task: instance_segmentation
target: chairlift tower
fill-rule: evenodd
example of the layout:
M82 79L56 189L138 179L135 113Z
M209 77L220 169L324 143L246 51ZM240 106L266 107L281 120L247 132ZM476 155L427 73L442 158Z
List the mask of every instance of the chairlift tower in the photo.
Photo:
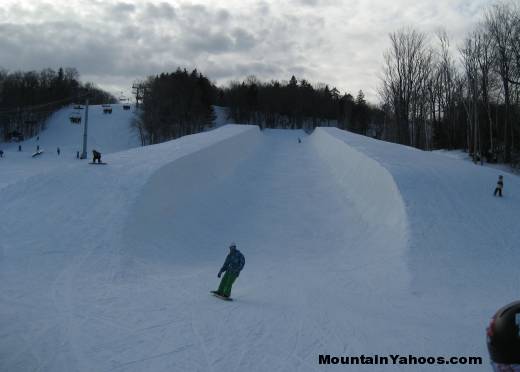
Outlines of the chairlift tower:
M86 99L85 108L85 121L84 126L83 145L83 150L80 159L86 159L87 157L87 141L88 121L88 109L89 101L90 100Z

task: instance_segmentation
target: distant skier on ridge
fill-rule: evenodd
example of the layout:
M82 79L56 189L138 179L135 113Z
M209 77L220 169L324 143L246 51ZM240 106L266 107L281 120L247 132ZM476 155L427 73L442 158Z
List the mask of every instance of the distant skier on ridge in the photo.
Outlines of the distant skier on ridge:
M225 272L217 291L212 291L215 295L220 296L225 298L229 298L231 293L231 289L234 282L243 268L245 264L245 259L242 253L236 248L236 244L232 243L229 248L229 252L224 263L217 276L220 278L222 273Z
M497 184L496 188L494 192L494 196L496 196L498 192L498 195L500 197L502 197L503 181L503 177L504 176L500 175Z

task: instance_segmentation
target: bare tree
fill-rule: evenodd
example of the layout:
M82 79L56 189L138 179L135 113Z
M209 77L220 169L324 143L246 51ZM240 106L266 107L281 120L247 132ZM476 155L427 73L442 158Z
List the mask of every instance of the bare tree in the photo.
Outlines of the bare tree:
M385 104L392 108L397 130L397 142L404 144L413 144L417 142L420 127L416 126L424 119L425 110L423 104L424 94L431 69L432 56L426 42L426 35L413 29L403 29L390 34L391 46L384 55L385 63L380 93Z
M502 82L505 102L504 149L504 158L505 162L511 162L511 144L513 135L510 115L511 111L511 82L513 77L514 67L514 58L513 39L515 35L517 21L515 16L515 12L511 4L503 2L495 5L487 12L485 24L493 42L495 58L495 63Z
M479 121L478 113L479 95L480 90L479 86L478 39L473 34L465 40L464 48L463 46L460 50L465 73L465 80L466 96L463 102L469 124L469 129L467 132L467 147L474 161L478 161L477 154L481 154L480 140Z

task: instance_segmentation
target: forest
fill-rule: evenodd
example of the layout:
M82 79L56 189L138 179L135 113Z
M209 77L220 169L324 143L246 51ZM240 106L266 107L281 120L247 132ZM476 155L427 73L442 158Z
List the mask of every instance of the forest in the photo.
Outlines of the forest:
M152 144L199 132L213 124L212 105L227 106L230 122L258 125L262 128L286 128L311 130L317 126L336 126L365 135L380 137L382 132L383 111L367 102L361 90L355 98L347 93L341 94L335 87L331 88L325 84L313 85L304 79L298 81L294 75L287 81L262 82L253 76L249 76L242 82L232 82L226 87L218 87L196 70L190 71L178 69L172 73L163 73L134 84L134 94L140 109L133 125L140 131L142 144Z
M382 83L379 90L384 117L382 139L427 150L438 149L463 149L469 152L475 162L505 162L516 166L520 161L520 112L520 10L511 3L502 2L491 6L486 10L481 23L467 35L462 45L452 46L446 32L441 31L434 35L429 35L412 28L405 28L390 34L391 47L384 53L384 66Z
M265 84L253 76L249 76L244 82L232 82L229 86L221 90L221 104L229 109L231 119L239 123L249 123L258 125L262 128L286 128L311 130L317 126L335 126L365 135L380 136L380 131L382 127L378 125L382 119L382 111L367 102L363 92L359 91L355 99L350 93L340 93L338 89L322 83L314 85L304 79L298 81L294 75L287 82L272 81Z
M30 137L35 135L45 128L45 121L53 113L59 109L72 103L79 103L89 98L91 104L116 102L116 97L96 87L90 83L81 83L78 71L74 68L60 68L56 71L49 68L39 71L23 71L10 72L0 69L0 138L11 141L12 137L21 138Z
M213 111L212 106L217 102L218 90L216 86L210 82L208 78L204 76L196 70L190 72L178 68L175 72L156 75L134 84L134 93L137 105L139 109L133 124L138 131L143 145L159 143L186 135L197 133L212 125L213 121Z

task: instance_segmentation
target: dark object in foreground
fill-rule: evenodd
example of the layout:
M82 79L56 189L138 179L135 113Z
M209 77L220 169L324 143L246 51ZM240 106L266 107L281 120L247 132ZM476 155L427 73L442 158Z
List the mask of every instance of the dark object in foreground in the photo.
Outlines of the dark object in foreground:
M216 291L211 291L211 292L214 296L226 301L232 301L234 300L230 297L227 297L220 294Z
M516 301L505 306L498 310L493 317L487 330L487 345L490 356L493 363L497 364L495 370L503 371L516 370L512 367L520 365L520 301Z

